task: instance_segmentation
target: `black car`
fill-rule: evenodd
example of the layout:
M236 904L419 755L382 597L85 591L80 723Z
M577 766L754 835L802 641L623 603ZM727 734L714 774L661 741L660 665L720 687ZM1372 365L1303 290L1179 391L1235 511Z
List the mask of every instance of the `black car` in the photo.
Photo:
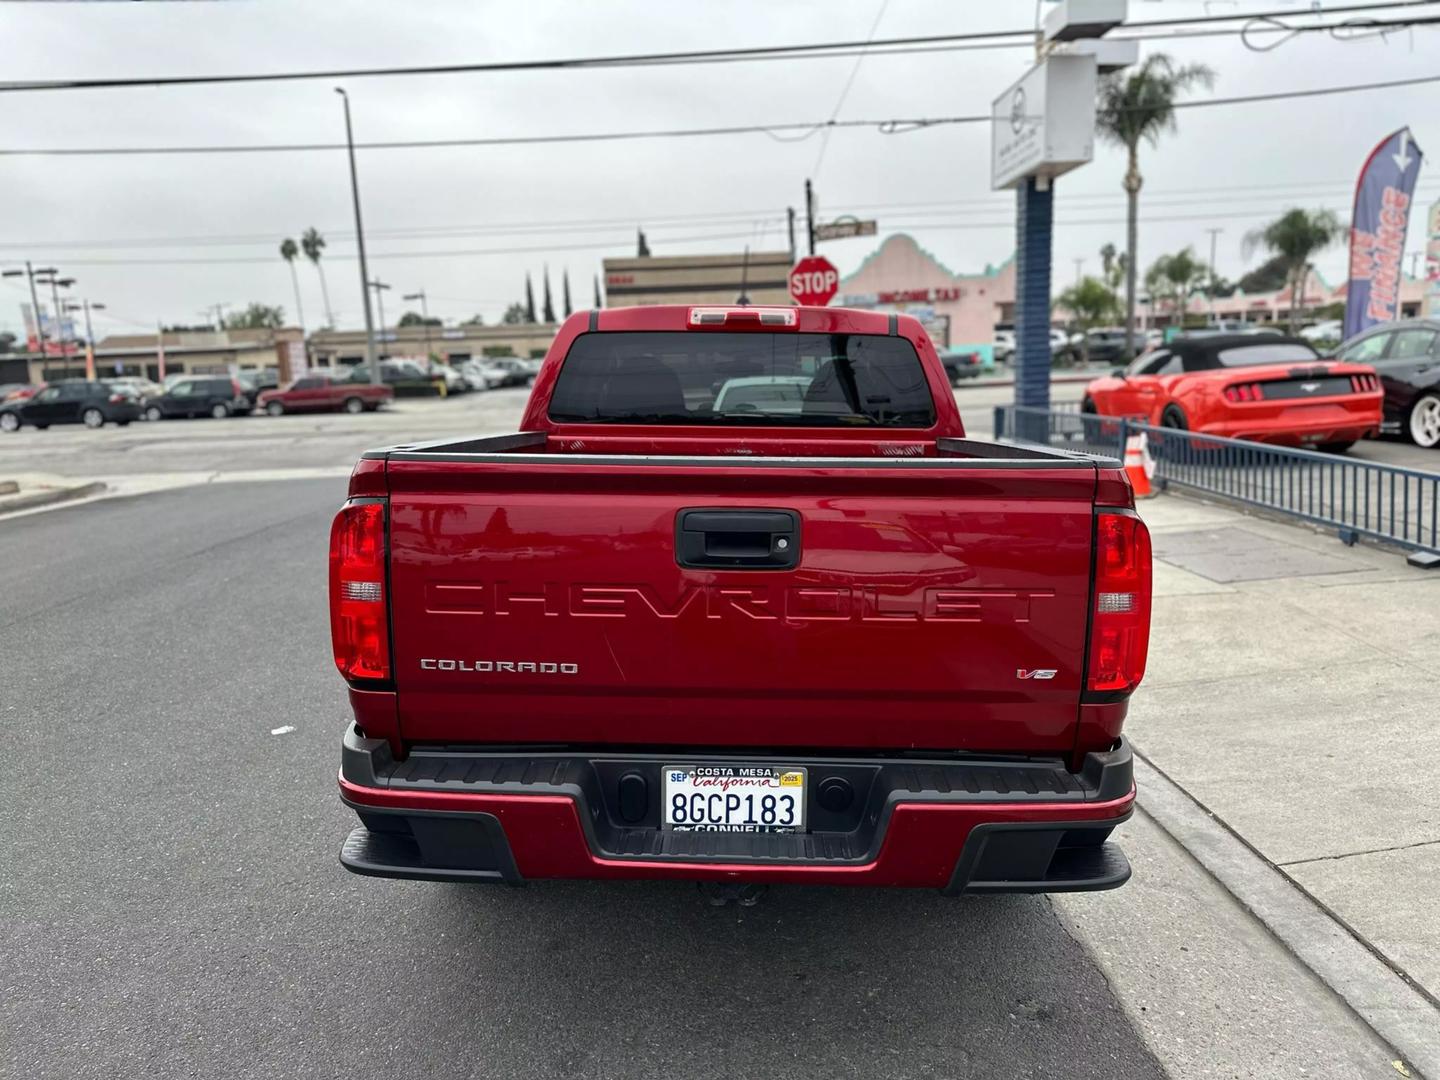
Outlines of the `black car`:
M278 369L271 369L241 371L237 377L244 395L253 409L260 394L265 391L279 388Z
M15 431L25 423L42 430L52 424L81 423L90 428L98 429L108 422L123 426L142 417L142 404L131 390L100 381L64 380L47 386L28 399L13 400L0 405L0 431Z
M1377 325L1348 340L1337 352L1340 360L1372 365L1380 377L1384 393L1382 432L1403 434L1419 446L1430 448L1440 446L1440 318L1402 320Z
M219 419L235 414L249 414L255 405L239 380L226 376L191 376L177 380L167 387L164 393L148 401L145 406L146 419L157 420L164 418L209 416Z
M1122 329L1094 329L1086 332L1084 349L1090 363L1095 364L1117 364L1129 355L1138 355L1146 351L1147 346L1144 333L1136 331L1131 339L1133 348L1126 350L1126 332Z

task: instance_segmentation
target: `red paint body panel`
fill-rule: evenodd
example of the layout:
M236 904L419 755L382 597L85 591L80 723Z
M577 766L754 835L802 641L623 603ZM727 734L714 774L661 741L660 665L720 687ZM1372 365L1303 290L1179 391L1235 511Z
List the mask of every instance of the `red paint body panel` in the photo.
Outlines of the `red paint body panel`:
M1099 415L1139 418L1152 426L1160 426L1167 406L1179 407L1190 430L1206 434L1286 445L1346 442L1377 434L1382 416L1383 390L1376 390L1314 397L1232 402L1223 395L1228 386L1290 379L1297 367L1324 373L1328 376L1376 375L1369 365L1319 360L1313 364L1282 364L1228 368L1163 375L1106 376L1088 383L1085 393Z
M973 827L983 823L1022 823L1108 821L1125 817L1132 808L1135 793L1106 802L1037 804L933 804L901 803L895 807L878 854L871 863L849 865L691 863L606 858L595 855L590 849L573 800L565 796L483 795L420 791L397 791L359 786L340 779L341 795L354 804L397 809L488 813L500 820L522 878L743 880L776 884L849 885L943 888L948 882Z
M1085 648L1094 478L1090 470L875 474L859 470L646 468L631 476L626 468L448 465L432 478L413 463L395 462L391 470L390 546L394 656L403 738L412 741L621 743L664 745L929 748L1005 751L1050 750L1073 743ZM793 573L685 570L673 558L677 512L693 507L779 507L800 513L801 563ZM572 675L425 669L425 658L573 664ZM1019 668L1056 670L1050 681L1017 681Z

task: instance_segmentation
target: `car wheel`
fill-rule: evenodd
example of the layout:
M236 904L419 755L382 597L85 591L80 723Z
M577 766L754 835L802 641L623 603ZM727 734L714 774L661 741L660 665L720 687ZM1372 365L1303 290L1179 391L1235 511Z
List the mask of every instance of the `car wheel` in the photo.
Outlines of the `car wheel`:
M82 422L87 428L96 429L103 427L105 420L104 412L97 408L87 408L82 412L81 417Z
M265 410L268 416L280 416L284 414L285 408L281 402L277 401L271 401L266 404Z
M1162 427L1184 430L1188 430L1188 424L1184 414L1179 406L1172 404L1167 406L1162 413L1161 422Z
M344 400L342 408L347 414L356 415L362 412L364 408L364 403L361 398L351 397Z
M19 417L12 412L0 414L0 431L11 432L17 431L21 425Z
M147 421L154 422L161 420L163 416L161 409L157 406L152 405L146 408L144 415Z
M1417 400L1411 410L1407 430L1410 439L1418 446L1425 448L1433 448L1440 444L1440 394L1428 393Z
M1097 408L1093 398L1087 396L1082 400L1081 407L1081 413L1093 415L1097 413Z
M222 403L216 403L210 410L209 415L215 419L222 419L227 418L230 414L230 410L228 406Z
M1354 440L1349 440L1317 444L1316 449L1321 452L1333 454L1343 454L1354 445Z

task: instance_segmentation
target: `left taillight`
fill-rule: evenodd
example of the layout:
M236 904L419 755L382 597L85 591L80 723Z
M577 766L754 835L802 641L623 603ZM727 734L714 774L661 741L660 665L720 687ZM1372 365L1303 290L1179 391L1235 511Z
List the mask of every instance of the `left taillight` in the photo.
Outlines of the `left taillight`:
M1143 677L1147 660L1151 610L1152 560L1150 536L1144 523L1133 512L1103 511L1097 515L1097 536L1087 691L1112 696L1123 696L1135 691Z
M332 525L330 547L330 603L333 651L337 668L346 679L388 680L391 675L388 609L388 590L386 586L386 504L382 499L348 502L338 513Z

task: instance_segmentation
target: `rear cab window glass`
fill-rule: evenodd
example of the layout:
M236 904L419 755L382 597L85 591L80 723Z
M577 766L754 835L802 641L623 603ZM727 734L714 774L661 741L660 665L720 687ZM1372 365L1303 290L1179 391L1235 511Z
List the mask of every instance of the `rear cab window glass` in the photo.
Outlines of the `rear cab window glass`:
M1286 363L1311 363L1319 359L1319 355L1315 350L1304 344L1288 342L1261 343L1223 347L1213 352L1206 351L1197 355L1198 362L1195 367L1201 369L1226 368L1237 368Z
M905 338L879 335L692 331L596 333L579 336L562 364L549 405L549 418L555 422L583 423L742 424L835 427L930 427L935 421L934 404L922 364L912 344Z

